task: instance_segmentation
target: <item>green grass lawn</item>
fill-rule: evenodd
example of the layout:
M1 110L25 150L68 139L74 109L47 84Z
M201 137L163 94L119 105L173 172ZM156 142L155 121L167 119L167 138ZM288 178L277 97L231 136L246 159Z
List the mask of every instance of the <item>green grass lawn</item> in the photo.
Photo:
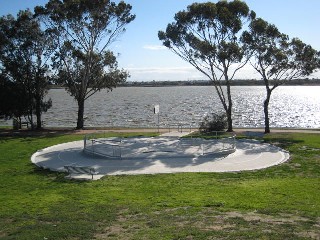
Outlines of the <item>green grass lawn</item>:
M8 130L13 128L11 127L13 126L1 126L0 124L0 129L5 129L3 130L8 129Z
M35 151L55 144L82 139L81 135L53 135L30 137L0 137L0 239L150 239L320 239L320 134L307 134L289 133L287 134L270 134L263 139L291 152L290 162L263 170L237 173L190 173L124 176L107 176L98 181L77 181L64 179L65 174L38 169L30 161L30 157Z

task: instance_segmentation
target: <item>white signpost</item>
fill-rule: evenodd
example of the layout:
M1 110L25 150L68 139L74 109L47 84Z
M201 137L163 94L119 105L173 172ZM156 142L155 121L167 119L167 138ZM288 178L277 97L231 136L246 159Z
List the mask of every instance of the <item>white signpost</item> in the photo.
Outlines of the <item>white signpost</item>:
M157 105L154 105L154 114L157 114L158 116L158 133L159 131L159 123L160 125L159 120L160 116L159 118L160 113L159 115L160 111L160 107L158 103Z
M159 105L155 105L154 108L154 114L159 114Z

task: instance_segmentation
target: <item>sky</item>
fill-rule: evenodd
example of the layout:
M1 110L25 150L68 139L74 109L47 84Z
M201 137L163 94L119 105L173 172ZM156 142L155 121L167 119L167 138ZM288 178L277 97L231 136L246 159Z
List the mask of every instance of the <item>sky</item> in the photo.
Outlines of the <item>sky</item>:
M207 2L207 0L124 0L132 6L132 13L136 15L136 19L126 26L127 30L111 47L113 51L119 54L118 61L119 67L129 71L131 77L127 81L135 81L202 80L206 78L189 64L164 47L158 37L158 30L165 30L167 25L173 21L174 16L178 11L185 10L187 6L195 2ZM251 10L255 11L257 15L270 23L275 24L281 32L287 34L290 38L297 37L320 52L320 0L244 0ZM48 0L0 0L0 16L11 14L15 16L19 10L32 9L38 5L45 5ZM259 79L259 75L254 72L248 65L240 72L235 77L239 79ZM316 73L310 77L320 77L320 73ZM214 0L211 2L218 2Z

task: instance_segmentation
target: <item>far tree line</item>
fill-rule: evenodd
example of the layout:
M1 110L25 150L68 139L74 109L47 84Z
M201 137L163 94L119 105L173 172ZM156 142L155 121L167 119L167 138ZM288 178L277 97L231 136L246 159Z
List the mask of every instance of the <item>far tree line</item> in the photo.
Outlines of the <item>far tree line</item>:
M138 86L142 87L146 86L146 87L169 86L212 86L212 81L208 80L202 80L169 80L147 81L129 81L119 84L119 87L131 87ZM293 79L293 80L286 82L286 86L320 86L320 79ZM264 86L264 81L255 79L235 79L231 81L231 86ZM222 80L220 85L225 86L226 82ZM50 88L61 88L55 85ZM274 80L270 80L270 84L274 84Z
M33 128L42 128L41 114L49 109L52 104L51 100L44 100L50 84L57 84L65 87L78 103L78 112L77 129L83 128L84 124L83 120L85 100L102 89L112 89L118 85L125 82L129 75L127 71L118 68L116 54L109 50L111 44L122 35L127 25L135 19L135 15L131 13L132 6L121 1L117 4L108 0L50 0L46 5L36 7L33 13L29 10L20 11L16 18L11 15L0 17L0 116L18 119L26 116ZM202 73L214 86L227 117L228 123L228 131L233 131L232 122L232 104L231 87L236 74L246 65L250 64L262 78L266 91L266 96L264 102L265 132L270 133L269 118L269 103L273 90L291 80L305 78L320 68L320 53L297 38L291 38L278 30L276 26L256 16L255 12L249 9L246 3L239 0L229 1L221 1L216 2L194 3L174 15L174 22L170 23L164 31L159 31L158 36L163 45ZM37 119L34 126L34 115Z

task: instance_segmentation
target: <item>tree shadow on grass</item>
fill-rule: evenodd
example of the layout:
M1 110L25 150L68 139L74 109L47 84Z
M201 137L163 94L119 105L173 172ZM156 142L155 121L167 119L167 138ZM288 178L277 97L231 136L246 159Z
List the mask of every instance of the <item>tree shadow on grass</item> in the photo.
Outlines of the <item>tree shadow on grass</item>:
M262 140L265 142L276 146L282 148L286 149L291 147L297 144L301 144L305 142L306 141L300 140L296 140L288 138L267 138Z
M75 129L57 129L53 130L51 129L31 130L27 129L23 130L3 129L0 129L0 137L32 137L47 136L45 137L52 136L56 136L68 134L76 133Z
M34 141L42 140L47 139L51 139L66 136L68 136L68 134L64 133L48 133L46 134L35 134L37 135L32 134L28 135L29 134L20 134L6 135L0 134L0 143L6 143L12 141L17 141L27 143L31 143ZM71 138L77 140L83 139L83 135L74 135L70 134ZM69 141L73 141L71 140L66 140Z
M238 133L237 134L237 139L250 139L254 140L263 141L264 143L268 143L284 149L288 148L296 144L300 144L306 142L303 140L292 139L295 137L290 133L279 133L263 134L262 132L258 132L255 136L255 132L245 132L240 132Z

